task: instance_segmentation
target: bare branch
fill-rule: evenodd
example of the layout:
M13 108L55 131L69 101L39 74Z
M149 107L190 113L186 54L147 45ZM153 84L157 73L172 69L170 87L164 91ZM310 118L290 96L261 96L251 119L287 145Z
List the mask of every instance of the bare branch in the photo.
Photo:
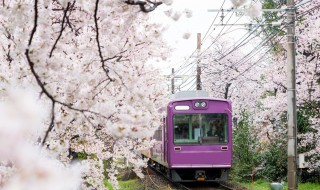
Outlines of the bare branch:
M98 92L93 96L92 100L94 100L96 96L102 92L109 84L111 81L107 79L102 81L95 87L95 89L103 83L108 80L108 82L105 86L104 84L104 88L103 86L99 91L100 92Z
M63 32L66 27L65 23L67 15L67 11L68 11L70 6L70 2L69 1L65 10L64 9L64 13L63 17L60 31L58 37L55 42L50 52L49 56L51 59L54 49L55 49L58 42L61 37Z
M34 9L35 14L34 17L34 25L32 29L30 37L28 43L28 47L26 50L25 54L27 58L28 63L30 67L30 69L38 84L42 90L41 94L42 93L43 93L51 100L52 104L52 110L51 114L52 114L51 118L51 122L48 129L47 128L46 134L42 142L42 146L44 144L47 137L49 133L52 129L54 126L54 109L55 101L53 97L47 90L44 86L44 85L40 79L39 75L35 72L34 65L34 64L31 59L29 53L30 53L29 50L34 36L37 29L38 23L38 0L35 0Z
M98 47L98 49L100 60L102 64L102 68L104 71L106 75L109 79L110 81L114 81L114 79L112 79L109 75L109 69L106 67L104 58L103 57L100 44L99 35L98 19L97 14L98 14L98 10L99 0L96 0L95 8L94 13L94 18L96 34L96 40Z
M55 116L55 112L54 114L55 110L55 103L56 102L52 101L51 114L51 121L49 125L49 128L48 128L42 141L42 146L44 145L49 134L52 130L54 126Z

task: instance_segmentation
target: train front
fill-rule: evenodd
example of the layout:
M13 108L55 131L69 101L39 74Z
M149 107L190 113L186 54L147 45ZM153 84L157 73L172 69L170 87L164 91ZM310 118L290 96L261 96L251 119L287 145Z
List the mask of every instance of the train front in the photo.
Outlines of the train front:
M170 177L175 181L226 181L232 165L232 123L231 104L228 100L196 98L196 99L175 100L170 102L168 106L167 125L167 141L168 165Z

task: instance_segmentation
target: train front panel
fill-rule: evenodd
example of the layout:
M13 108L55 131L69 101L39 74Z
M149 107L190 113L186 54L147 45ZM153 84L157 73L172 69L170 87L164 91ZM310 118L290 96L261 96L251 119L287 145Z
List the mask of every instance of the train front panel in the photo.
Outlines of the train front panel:
M176 181L192 181L196 180L217 181L222 181L227 179L228 173L232 165L232 123L231 104L228 100L210 99L204 99L198 98L196 99L188 99L171 101L168 106L167 115L167 161L170 172L171 178Z

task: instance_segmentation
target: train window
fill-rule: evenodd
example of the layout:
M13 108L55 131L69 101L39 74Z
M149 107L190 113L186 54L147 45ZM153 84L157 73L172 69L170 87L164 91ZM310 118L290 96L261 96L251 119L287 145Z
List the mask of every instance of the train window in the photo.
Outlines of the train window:
M162 141L162 127L159 127L155 132L153 136L153 140L154 139L157 141Z
M166 120L166 118L162 118L161 120L161 124L155 132L153 136L153 140L154 139L157 141L162 141L162 135L163 131L162 131L165 126Z
M222 144L228 142L228 118L227 114L223 113L212 113L210 114L175 114L173 120L174 118L174 143L177 144Z

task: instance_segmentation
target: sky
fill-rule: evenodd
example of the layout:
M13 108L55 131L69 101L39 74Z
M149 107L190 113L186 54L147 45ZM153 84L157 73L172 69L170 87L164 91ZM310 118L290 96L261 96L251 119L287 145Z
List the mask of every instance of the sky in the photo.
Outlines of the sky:
M223 9L228 9L232 8L231 0L173 0L173 4L170 6L162 5L156 8L157 13L151 15L151 20L161 23L167 28L163 35L164 40L173 48L172 54L167 60L156 63L156 67L162 68L163 74L170 74L172 68L178 69L180 65L184 63L186 58L187 58L197 49L197 33L201 33L201 37L203 38L207 32L217 14L219 14L214 23L218 25L221 21L221 13L207 11L210 9L220 9L223 3ZM226 26L223 32L228 30L228 34L224 36L235 40L247 32L244 28L244 26L234 26L229 29L230 26ZM201 49L204 50L209 46L211 42L210 38L215 38L224 26L212 26L207 36L203 42ZM165 15L164 12L170 10L171 8L173 12L180 12L181 14L179 20L175 21L171 18ZM243 16L237 23L249 23L247 16ZM192 17L188 18L186 17L185 10L190 10L192 13ZM229 22L230 23L234 23L239 17L233 16ZM182 38L185 33L191 34L188 39ZM228 18L225 16L224 22L225 24ZM226 12L224 14L228 16Z

